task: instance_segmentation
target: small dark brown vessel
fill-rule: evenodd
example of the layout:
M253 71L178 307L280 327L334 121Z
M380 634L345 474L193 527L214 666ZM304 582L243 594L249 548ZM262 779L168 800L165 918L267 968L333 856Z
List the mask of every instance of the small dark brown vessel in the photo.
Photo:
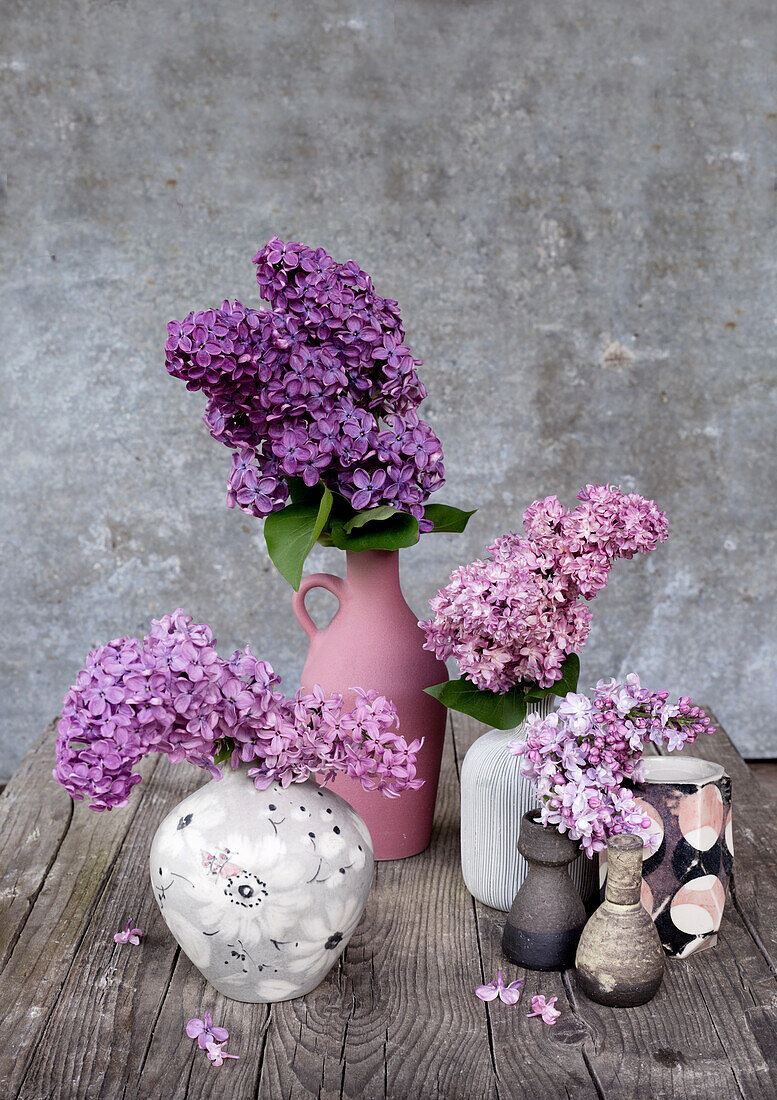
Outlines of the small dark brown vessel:
M643 843L640 837L622 834L610 838L607 849L608 867L605 900L589 920L580 939L575 962L578 981L583 992L593 1001L609 1006L632 1007L648 1002L660 987L664 970L664 954L656 927L640 900L642 876Z
M532 809L522 816L518 849L528 863L528 873L512 904L504 930L502 946L504 954L512 961L522 966L537 970L553 970L572 965L577 945L586 920L586 910L568 871L568 866L579 854L579 844L554 827L545 827L536 819L537 811Z

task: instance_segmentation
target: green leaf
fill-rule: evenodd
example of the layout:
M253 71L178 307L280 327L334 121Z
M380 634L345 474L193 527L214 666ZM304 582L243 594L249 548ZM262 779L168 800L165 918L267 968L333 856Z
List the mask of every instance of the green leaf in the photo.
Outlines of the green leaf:
M228 760L231 755L232 749L232 745L231 741L225 740L218 743L220 744L214 758L214 763L218 765Z
M460 533L464 531L469 520L476 510L466 511L455 507L442 504L430 504L425 506L425 518L434 523L433 532L451 532Z
M367 523L350 535L346 529L347 525L333 519L331 526L332 545L344 550L360 551L372 549L396 550L416 544L419 536L418 522L415 518L405 513L396 513L395 516L376 523Z
M295 590L299 589L305 560L325 526L330 515L333 499L331 492L325 488L319 505L299 503L288 505L280 511L272 513L265 519L264 532L269 555L278 570Z
M426 693L432 696L451 709L464 713L496 729L509 730L519 725L525 719L527 708L523 687L519 685L502 694L481 690L464 677L460 679L446 682L425 689Z
M527 698L533 700L539 700L550 694L563 696L570 692L576 691L578 683L580 667L580 660L576 652L568 655L561 667L562 674L561 678L548 688L540 688L536 686L527 686L526 693Z
M355 529L361 527L370 522L381 522L399 514L397 510L389 506L380 506L370 509L366 509L355 513L355 515L343 525L343 529L348 535Z
M288 478L289 492L290 498L292 503L314 504L317 506L321 500L323 492L325 488L324 483L320 481L311 487L306 485L302 478Z

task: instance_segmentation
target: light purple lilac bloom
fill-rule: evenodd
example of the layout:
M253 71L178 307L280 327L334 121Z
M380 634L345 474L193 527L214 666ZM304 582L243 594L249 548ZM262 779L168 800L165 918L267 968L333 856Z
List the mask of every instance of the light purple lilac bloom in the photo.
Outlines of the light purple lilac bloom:
M209 1042L206 1047L207 1055L212 1065L216 1067L223 1065L225 1059L239 1059L239 1056L228 1052L223 1049L224 1043Z
M475 990L476 997L484 1001L492 1001L498 997L504 1004L515 1005L521 997L521 988L524 984L524 979L519 979L505 985L501 969L497 971L497 979L485 985L478 986Z
M100 811L124 805L133 786L142 779L133 769L148 752L164 752L172 762L189 761L209 771L216 779L222 776L215 758L228 758L233 769L246 762L255 785L262 789L277 781L285 787L319 772L326 778L342 772L391 798L423 784L416 776L416 760L423 741L406 742L398 731L398 717L393 703L374 692L354 688L355 701L349 708L340 695L326 696L319 687L287 698L278 688L281 681L267 662L256 659L248 647L225 660L218 655L212 631L179 610L153 622L145 639L119 639L92 651L65 698L59 725L54 776L77 800L90 799L91 808Z
M546 1025L554 1025L562 1013L554 1007L558 999L556 995L547 1000L543 995L536 995L532 997L532 1011L526 1014L527 1017L540 1016Z
M534 784L539 799L542 825L554 825L580 843L589 858L606 847L607 837L621 833L639 834L648 848L655 847L655 829L649 817L641 812L628 785L639 778L638 768L644 745L649 742L673 751L693 742L698 734L715 732L706 713L683 696L674 704L668 704L668 692L643 689L638 676L632 672L624 681L598 681L592 699L570 692L560 703L557 711L542 719L537 713L528 715L526 738L509 741L508 751L522 758L521 773Z
M408 348L397 302L377 296L369 276L353 261L338 263L324 250L273 238L254 256L261 294L271 308L255 310L226 299L219 308L192 312L167 326L166 363L168 372L209 398L204 419L213 437L234 450L226 502L260 518L283 507L289 496L288 478L300 477L310 487L320 482L348 499L356 510L385 504L418 517L422 531L432 527L424 518L424 501L444 483L442 446L430 426L418 417L417 409L427 393L416 372L421 363Z
M193 1039L197 1039L199 1048L205 1050L210 1043L223 1043L228 1040L229 1034L226 1028L213 1024L211 1013L206 1011L203 1019L193 1018L188 1021L185 1029L188 1036Z
M127 921L125 929L115 934L113 938L115 943L129 943L135 945L139 945L140 939L144 934L143 929L134 927L133 928L132 921Z
M425 647L443 661L455 656L462 674L480 689L502 694L522 680L548 688L560 678L563 660L587 641L592 614L582 601L593 599L606 584L614 560L651 550L667 537L666 517L652 501L607 485L588 486L577 494L581 503L568 513L555 496L535 501L522 515L526 538L510 532L487 547L490 559L475 561L452 572L449 583L430 602L434 617L420 624L426 635Z

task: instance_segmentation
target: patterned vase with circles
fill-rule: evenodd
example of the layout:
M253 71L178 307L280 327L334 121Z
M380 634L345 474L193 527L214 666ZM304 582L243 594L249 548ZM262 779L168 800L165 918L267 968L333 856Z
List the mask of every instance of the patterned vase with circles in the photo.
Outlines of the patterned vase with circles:
M727 887L733 863L731 807L731 781L721 765L696 758L673 755L646 757L642 761L644 781L636 787L638 806L654 821L654 842L644 850L643 862L642 903L652 916L666 955L680 958L715 946L723 914ZM606 861L602 859L601 879L606 880Z
M520 774L521 760L507 751L509 741L525 735L525 723L514 730L490 730L475 741L466 754L461 771L461 858L464 881L471 894L486 905L507 912L529 869L517 848L522 815L538 805L532 784ZM589 912L597 897L597 876L595 863L582 854L570 865L570 874ZM545 716L553 710L554 697L550 696L538 703L530 704L530 710Z

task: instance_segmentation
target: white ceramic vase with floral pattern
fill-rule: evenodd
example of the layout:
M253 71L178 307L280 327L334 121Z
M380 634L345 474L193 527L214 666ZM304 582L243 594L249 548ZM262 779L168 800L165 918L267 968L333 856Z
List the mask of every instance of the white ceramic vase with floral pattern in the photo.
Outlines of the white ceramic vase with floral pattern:
M302 996L318 985L343 952L364 911L373 876L373 851L368 829L357 813L339 796L311 781L282 788L278 782L259 792L243 767L235 771L225 768L224 779L208 783L178 805L160 824L151 846L150 867L153 890L163 918L185 954L218 991L235 1000L254 1003L276 1002Z

